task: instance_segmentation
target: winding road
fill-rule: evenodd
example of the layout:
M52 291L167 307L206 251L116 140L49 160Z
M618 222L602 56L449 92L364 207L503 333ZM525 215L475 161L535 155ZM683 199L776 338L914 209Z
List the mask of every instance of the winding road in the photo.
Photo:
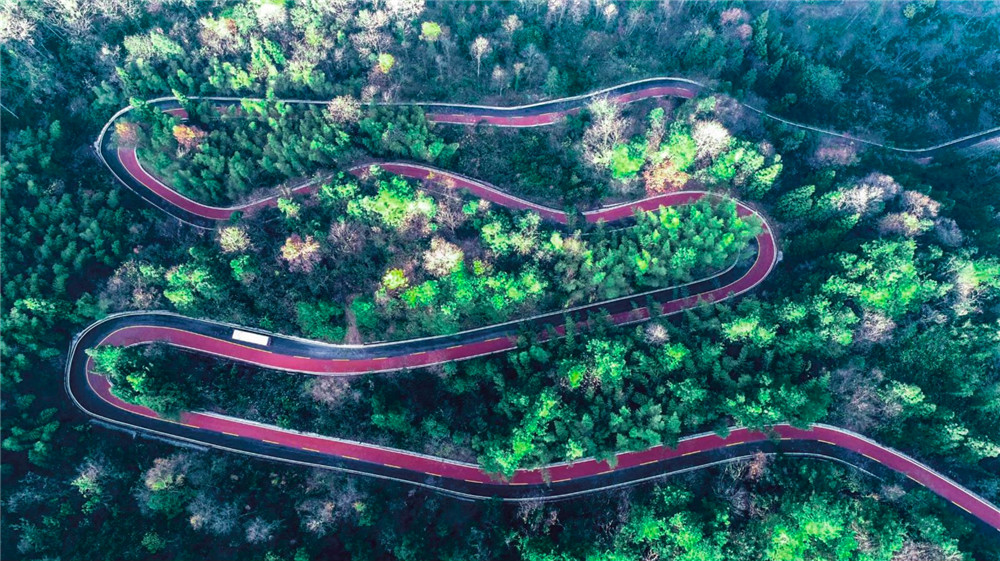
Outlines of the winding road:
M872 475L896 471L948 500L988 526L1000 530L1000 509L952 480L904 454L843 429L819 424L803 427L777 425L760 432L734 426L725 437L710 432L682 438L675 447L657 446L644 450L617 454L611 462L590 458L517 471L509 479L485 472L479 466L392 448L295 431L211 413L185 412L175 419L165 418L150 409L123 401L112 393L109 379L95 372L86 350L103 344L132 345L160 342L199 353L290 372L340 376L399 370L483 356L515 349L521 336L532 333L540 338L560 337L570 320L584 327L595 314L604 314L615 324L638 322L659 314L670 314L744 294L764 281L780 258L769 223L747 205L737 202L738 214L758 217L763 227L744 255L725 270L691 283L450 335L370 345L334 345L163 312L119 313L92 324L73 339L67 363L66 390L76 405L87 414L116 425L185 442L286 462L328 468L417 485L465 499L499 498L508 501L561 499L623 486L748 457L758 452L820 458L845 463ZM661 96L693 97L705 88L697 83L675 78L658 78L624 85L583 96L515 108L500 108L424 103L430 121L470 125L484 121L496 126L538 126L555 122L600 94L626 102ZM148 201L181 220L207 228L239 211L275 204L274 196L231 208L211 207L186 198L145 171L133 150L116 148L107 131L129 111L125 108L104 127L95 147L116 178ZM389 172L437 184L440 188L459 189L509 208L532 210L548 220L566 223L566 213L514 197L486 183L421 164L385 161L378 166ZM583 213L586 221L618 221L632 216L635 210L687 204L706 197L720 199L720 195L696 191L685 191ZM994 130L979 136L920 151L923 158L945 148L966 146L997 136ZM233 338L237 330L269 337L267 344L255 344ZM152 100L162 110L184 116L175 98ZM316 182L297 187L296 192L312 192ZM233 99L210 98L223 105L237 102ZM366 173L366 166L352 169L352 173Z
M673 77L657 77L627 83L576 96L526 105L509 107L428 102L389 103L384 105L418 106L424 109L428 121L446 124L473 125L481 123L504 127L533 127L551 125L580 110L595 98L604 97L624 104L651 98L674 97L690 99L711 91L710 87L697 81ZM277 204L274 196L229 207L215 207L193 201L164 185L141 168L134 151L117 148L110 133L114 124L132 111L133 107L124 107L106 123L94 145L98 155L120 181L152 205L182 221L200 228L214 228L218 220L226 220L235 212ZM1000 139L1000 126L932 146L916 148L901 148L788 120L743 103L739 104L745 108L766 118L797 128L896 153L925 163L946 152L967 148ZM147 100L150 104L168 113L184 118L187 114L175 97L164 97ZM220 106L239 105L243 100L263 101L257 98L206 96L190 96L191 100L210 101ZM326 105L327 101L286 98L285 103L304 105ZM292 193L307 193L315 189L319 182L310 182L292 189ZM520 199L503 194L512 201Z

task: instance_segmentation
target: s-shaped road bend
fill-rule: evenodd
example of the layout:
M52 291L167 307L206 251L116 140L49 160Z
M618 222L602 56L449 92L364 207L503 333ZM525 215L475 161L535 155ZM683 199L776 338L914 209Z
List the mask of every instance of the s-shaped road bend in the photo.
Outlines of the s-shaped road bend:
M160 342L186 350L284 371L320 375L345 376L421 367L508 351L516 348L519 335L529 330L543 338L563 336L567 320L586 325L592 314L603 313L615 324L627 324L738 296L764 282L778 260L777 245L767 221L746 204L736 202L739 215L758 217L762 229L741 259L715 274L691 283L449 335L369 345L334 345L163 312L134 312L112 315L91 325L73 339L67 364L66 390L76 405L90 416L120 426L180 441L284 462L326 468L421 486L464 499L498 498L505 501L556 500L624 486L749 457L758 452L820 458L843 463L870 474L892 470L933 491L988 526L1000 531L1000 508L915 459L850 431L818 423L804 427L779 424L760 431L733 426L725 437L709 432L682 438L675 448L661 445L644 450L618 453L612 462L592 458L518 470L509 479L488 473L477 465L391 448L291 430L212 413L186 412L168 419L145 407L126 402L112 393L109 380L93 370L94 363L84 351L100 345L136 345ZM622 85L586 95L512 108L420 103L431 122L465 125L481 123L514 127L539 126L555 123L599 95L625 102L668 96L692 98L706 89L699 83L677 78L656 78ZM144 170L134 150L116 147L107 131L130 110L125 108L109 120L95 145L101 158L123 184L160 209L196 227L209 228L236 212L276 204L276 196L228 208L213 207L188 199ZM378 165L386 171L436 184L443 189L459 189L508 208L532 210L548 220L566 224L568 217L564 212L517 198L489 184L429 166L405 162L383 162ZM639 209L648 210L722 196L700 191L683 191L582 213L587 222L623 220ZM968 146L998 137L1000 128L938 146L905 152L925 159L943 150ZM162 110L183 118L187 115L174 97L150 101ZM267 337L266 345L234 339L237 330ZM238 98L204 98L223 106L240 103ZM292 189L299 194L314 191L318 181ZM322 104L318 101L287 100L291 103ZM358 167L351 172L363 174L368 166Z

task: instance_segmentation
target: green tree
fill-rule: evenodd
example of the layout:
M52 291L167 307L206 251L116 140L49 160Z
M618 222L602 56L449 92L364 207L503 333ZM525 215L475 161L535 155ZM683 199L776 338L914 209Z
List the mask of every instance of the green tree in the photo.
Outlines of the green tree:
M822 291L827 294L855 299L863 308L882 312L894 319L915 310L928 301L940 295L944 287L928 277L916 255L916 244L911 240L902 241L880 240L864 244L860 255L852 254L842 254L837 257L841 272L829 278L823 286Z
M342 322L343 310L341 306L331 302L318 301L314 303L306 302L300 302L296 305L297 319L302 331L306 336L335 342L341 341L345 333L344 327L338 324Z

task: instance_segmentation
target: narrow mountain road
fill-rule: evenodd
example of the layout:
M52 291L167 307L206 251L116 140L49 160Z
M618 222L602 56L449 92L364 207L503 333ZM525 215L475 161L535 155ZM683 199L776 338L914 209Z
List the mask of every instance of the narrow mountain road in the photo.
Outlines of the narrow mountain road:
M625 104L652 98L669 97L692 98L711 91L707 85L691 80L672 77L657 77L627 83L576 96L519 106L507 107L428 102L405 102L384 104L389 105L422 107L429 122L463 125L487 124L505 127L533 127L551 125L582 109L595 98L603 97ZM163 184L143 169L132 149L117 147L111 133L114 123L128 116L133 107L126 107L119 111L106 123L94 145L99 156L121 182L150 203L179 220L201 228L214 228L217 221L228 219L234 212L275 205L277 195L228 207L216 207L192 201ZM874 141L791 121L741 103L748 110L789 126L887 151L925 163L946 152L968 148L1000 139L1000 126L936 145L919 148L901 148ZM187 114L175 97L165 97L148 100L151 105L178 117L186 118ZM261 99L211 96L191 96L192 101L209 101L221 106L239 105L242 100L259 101ZM285 99L285 104L325 106L326 100ZM291 192L306 193L314 190L322 179L295 187Z
M738 296L760 285L778 262L778 248L769 224L750 207L737 202L740 216L757 216L763 226L748 255L724 270L693 283L444 336L369 345L334 345L163 312L119 313L92 324L73 340L67 364L66 389L76 405L91 416L121 426L184 441L273 460L327 468L409 483L467 499L498 498L509 501L561 499L614 488L749 457L758 452L822 458L848 464L867 473L896 471L945 498L990 527L1000 530L1000 509L917 460L846 430L819 424L799 428L781 424L760 432L734 426L725 437L710 433L685 437L673 448L662 446L617 454L613 462L591 459L520 470L507 479L483 471L479 466L371 444L332 438L210 413L185 411L176 419L164 418L148 408L125 402L112 393L109 379L95 372L86 350L103 344L134 345L161 342L190 351L291 372L341 376L406 369L500 353L516 348L519 335L528 330L544 336L562 336L567 320L584 327L593 313L605 313L614 324L626 324ZM580 107L595 95L607 95L625 102L660 96L694 97L703 87L693 82L666 78L623 85L593 94L516 108L498 108L422 103L432 121L462 124L485 122L499 126L536 126L552 123ZM273 197L230 208L211 207L186 198L143 170L134 150L117 149L106 133L115 120L128 113L123 109L105 126L96 148L117 179L151 203L188 223L207 228L235 212L276 203ZM424 165L402 162L382 162L382 170L437 184L441 188L459 189L508 208L532 210L548 220L566 223L566 213L520 199L486 183ZM687 204L705 197L721 199L720 195L688 190L584 213L585 220L614 222L632 216L635 210ZM165 111L180 112L175 99L155 100ZM296 189L303 194L317 188L315 182ZM235 336L250 333L257 344ZM923 149L931 155L946 146ZM367 165L350 171L366 174ZM962 139L952 147L974 141Z

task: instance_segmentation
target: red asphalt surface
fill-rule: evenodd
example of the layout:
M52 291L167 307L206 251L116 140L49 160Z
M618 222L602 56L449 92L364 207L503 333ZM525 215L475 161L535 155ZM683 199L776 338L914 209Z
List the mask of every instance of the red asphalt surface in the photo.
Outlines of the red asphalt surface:
M619 453L613 467L608 462L588 459L517 472L507 481L483 471L479 466L416 454L406 451L292 431L242 420L202 413L184 412L179 417L180 424L205 430L452 479L498 485L519 485L552 483L588 477L733 445L768 440L767 433L738 428L724 438L711 433L682 439L675 449L660 445L642 451ZM133 326L111 333L101 344L130 345L162 341L178 347L275 369L313 374L339 375L398 370L487 355L516 348L516 340L511 336L415 354L364 359L328 360L284 355L178 329L155 326ZM1000 509L915 460L848 431L826 426L813 426L806 430L778 424L771 429L782 439L819 441L856 452L907 476L1000 531ZM386 171L469 191L482 198L513 208L532 210L551 220L566 223L567 214L514 197L485 183L414 164L393 163L380 165ZM662 313L673 313L696 306L701 302L719 300L748 291L766 279L776 262L777 248L767 222L762 220L758 257L748 273L733 283L712 291L663 303ZM207 206L183 197L146 172L139 163L134 150L117 151L127 171L169 203L208 218L225 220L236 210L274 204L274 197L241 207L226 209ZM589 222L618 220L632 215L636 209L651 210L664 206L687 204L711 194L700 192L680 192L584 213ZM87 363L87 381L96 394L114 407L147 417L163 418L151 409L126 402L112 394L109 379L92 371L92 358ZM564 114L549 114L532 117L486 118L489 123L510 126L531 126L553 122ZM674 88L657 88L625 95L628 101L662 95L685 95ZM650 316L644 308L611 316L614 323L626 323ZM439 122L460 122L447 115L428 115ZM740 216L754 214L754 210L737 202ZM299 192L308 192L316 185L304 185Z
M263 207L276 207L278 195L246 204L227 208L215 207L194 201L177 192L146 171L139 161L135 148L120 148L117 151L118 158L128 173L172 206L186 210L194 214L213 220L224 221L229 219L233 213ZM290 189L293 194L308 194L317 188L315 182Z
M739 428L732 430L727 437L705 434L682 439L675 449L660 445L642 451L618 453L613 467L609 462L588 459L527 470L517 470L509 480L500 480L475 465L415 454L405 451L288 430L210 414L185 412L180 415L179 423L187 426L309 451L424 473L440 477L494 485L519 485L553 483L593 476L744 443L765 441L772 437L762 432ZM781 440L804 440L821 442L850 450L903 474L1000 531L1000 510L957 484L905 455L879 445L858 435L832 427L818 426L802 429L782 424L770 428ZM160 418L155 412L147 408L126 402L111 394L110 384L105 377L88 372L89 383L99 396L115 406L143 416Z
M205 218L222 221L228 220L234 212L276 205L277 195L250 203L226 208L207 205L192 200L175 191L145 170L140 163L134 149L118 147L118 158L130 174L171 205ZM481 116L426 112L426 119L434 123L472 125L482 122L497 126L514 127L532 127L552 124L579 110L572 109L566 111L527 116ZM609 98L623 104L640 100L661 97L680 97L689 99L697 95L694 90L678 87L653 87ZM493 194L507 198L506 202L494 201L515 209L529 209L538 211L543 217L565 222L565 214L508 195L495 189L489 189ZM314 182L291 189L292 193L307 194L318 188ZM164 111L182 119L187 119L187 111L178 108ZM546 213L559 213L561 219ZM614 220L609 216L604 216L604 220Z
M359 374L412 368L488 355L513 349L517 346L515 337L503 337L414 354L380 357L368 359L334 360L283 355L229 341L171 328L151 326L145 327L135 326L113 333L105 344L128 345L161 340L177 346L275 369L316 374ZM536 211L545 218L562 223L569 219L566 213L517 198L486 183L417 164L387 163L379 166L389 172L468 191L481 198L510 208ZM660 313L670 314L694 307L704 302L715 302L746 292L761 283L769 274L778 259L776 243L767 223L761 219L761 232L757 237L759 249L755 263L744 276L720 288L663 303ZM705 197L723 201L723 196L703 192L685 191L662 195L627 204L619 205L585 213L588 222L604 220L610 222L633 216L636 210L653 210L663 207L689 204ZM650 317L646 307L611 315L611 320L617 324L634 322ZM170 191L169 187L148 174L139 165L136 178L152 189ZM742 217L754 215L755 211L737 201L737 214ZM131 173L138 162L134 157L135 151L124 152L132 158L122 162ZM565 327L559 326L555 331L561 335ZM270 199L259 204L270 204Z

